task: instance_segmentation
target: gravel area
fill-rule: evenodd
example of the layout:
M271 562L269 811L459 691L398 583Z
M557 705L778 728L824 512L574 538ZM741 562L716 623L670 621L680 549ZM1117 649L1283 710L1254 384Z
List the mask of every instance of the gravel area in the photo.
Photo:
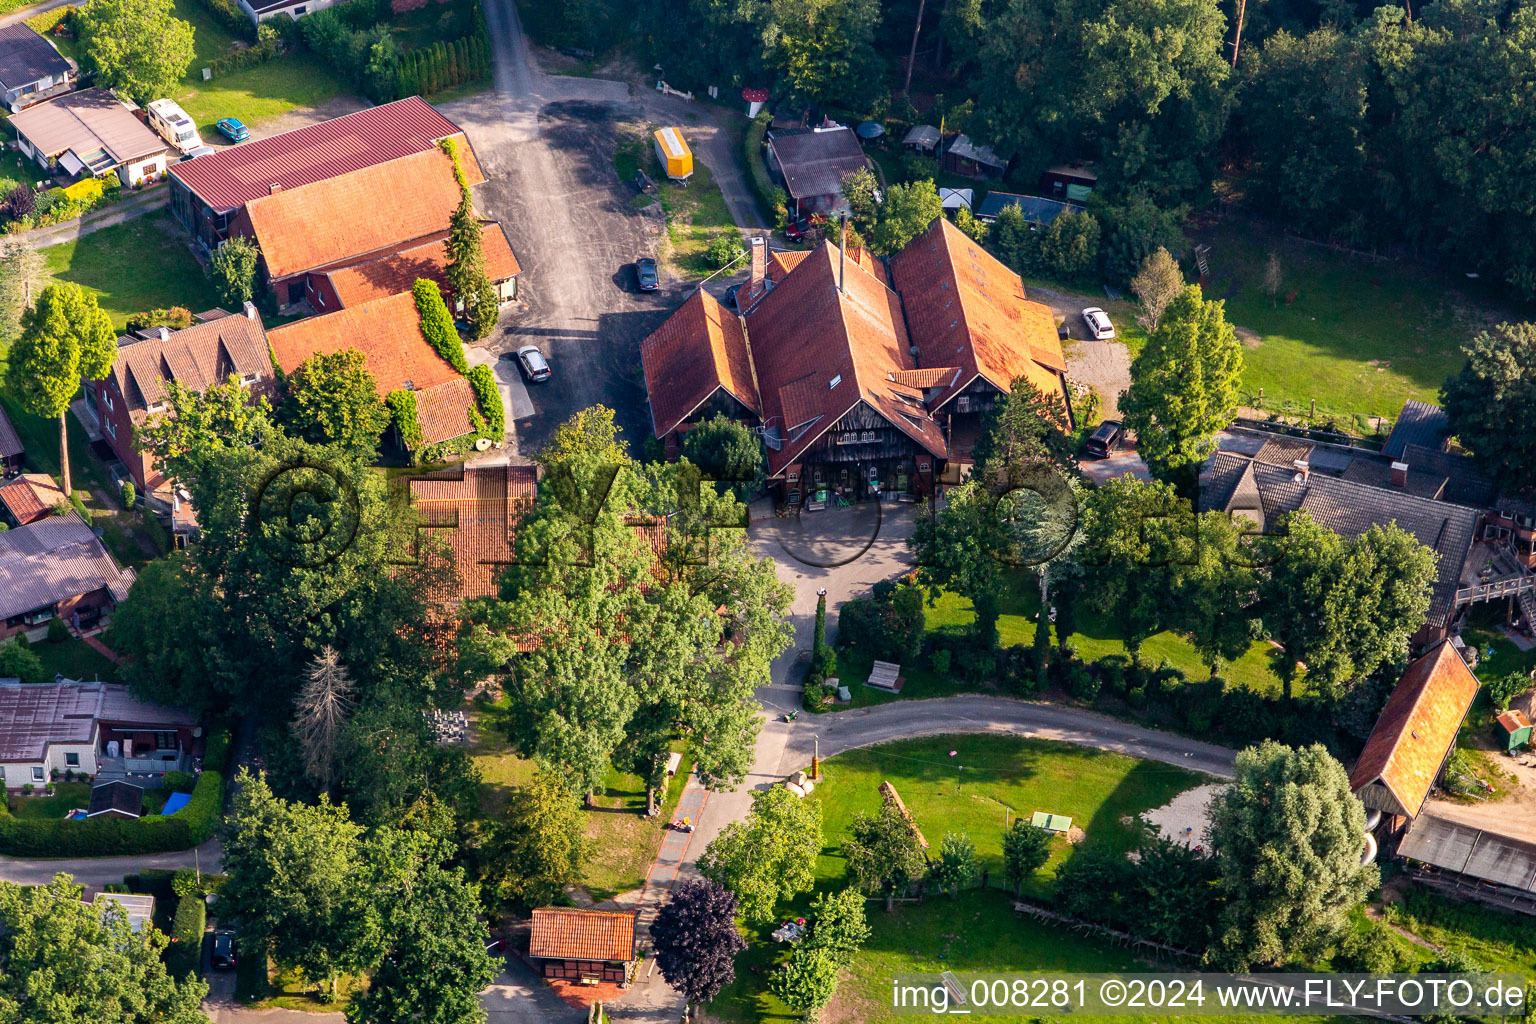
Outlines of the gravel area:
M1186 847L1201 846L1207 843L1206 834L1210 824L1208 806L1211 798L1225 788L1225 784L1212 783L1196 787L1179 794L1167 805L1144 813L1142 817L1165 837Z

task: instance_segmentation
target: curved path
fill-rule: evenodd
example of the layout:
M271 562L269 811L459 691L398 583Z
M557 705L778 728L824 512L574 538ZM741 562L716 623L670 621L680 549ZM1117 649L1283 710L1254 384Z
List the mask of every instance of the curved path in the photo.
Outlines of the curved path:
M55 859L33 859L0 857L0 880L25 885L47 884L58 873L69 873L76 883L95 889L121 882L126 875L147 869L175 869L199 867L206 872L219 872L223 848L216 838L194 849L167 853L118 857Z

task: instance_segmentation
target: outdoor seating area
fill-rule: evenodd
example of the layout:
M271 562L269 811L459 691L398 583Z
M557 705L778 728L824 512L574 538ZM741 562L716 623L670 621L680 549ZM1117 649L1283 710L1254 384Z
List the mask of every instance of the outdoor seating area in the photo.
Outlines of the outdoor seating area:
M873 661L873 665L870 675L866 681L866 685L886 692L897 693L901 691L903 680L900 675L901 665L894 663L878 661Z

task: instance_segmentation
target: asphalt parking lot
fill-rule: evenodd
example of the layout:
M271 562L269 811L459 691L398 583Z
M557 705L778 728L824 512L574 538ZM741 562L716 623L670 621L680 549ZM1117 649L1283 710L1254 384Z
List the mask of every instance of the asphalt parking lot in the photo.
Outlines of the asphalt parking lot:
M615 123L644 116L639 106L583 101L551 103L538 111L538 133L510 150L489 154L472 134L489 180L477 189L477 204L485 216L502 220L523 270L519 283L520 301L510 306L489 343L498 356L532 343L544 353L554 373L548 382L527 387L528 402L519 401L513 385L516 444L521 455L537 451L561 422L579 410L601 403L613 409L635 454L651 431L638 346L688 294L688 287L664 278L660 293L637 292L632 262L640 256L655 256L664 224L658 206L635 209L633 189L619 178L612 162ZM518 375L510 360L503 361L513 378Z

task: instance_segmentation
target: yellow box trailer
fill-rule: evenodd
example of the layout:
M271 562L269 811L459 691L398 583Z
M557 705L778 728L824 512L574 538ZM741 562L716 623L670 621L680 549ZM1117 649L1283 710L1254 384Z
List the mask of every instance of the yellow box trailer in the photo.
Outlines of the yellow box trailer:
M693 173L693 156L679 128L669 128L658 129L654 134L656 153L666 175L673 180L686 181Z

